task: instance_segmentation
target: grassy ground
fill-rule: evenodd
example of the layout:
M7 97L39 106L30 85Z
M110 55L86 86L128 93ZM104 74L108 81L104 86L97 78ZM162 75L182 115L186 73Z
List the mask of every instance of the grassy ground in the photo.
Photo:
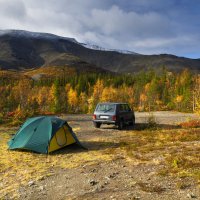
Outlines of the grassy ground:
M12 198L18 198L18 187L26 185L32 180L38 180L43 179L49 176L53 175L52 168L74 168L82 164L83 160L89 164L92 164L100 160L112 160L112 155L105 154L103 151L93 151L89 153L86 151L79 153L70 153L66 154L59 150L59 154L44 155L25 151L12 151L8 150L7 142L11 137L13 133L14 129L4 128L0 128L0 153L1 157L0 162L0 199L10 194Z
M125 159L127 163L133 163L134 165L143 164L155 164L161 166L157 173L158 176L166 176L193 177L200 184L200 128L188 128L166 129L154 127L143 128L143 130L127 130L119 132L115 136L109 137L102 137L101 134L97 134L87 140L85 144L93 144L98 143L99 147L98 148L91 146L89 151L78 151L74 150L66 152L60 151L50 155L44 155L22 151L11 151L7 150L7 141L11 138L12 134L17 129L0 127L0 153L1 157L0 162L0 200L7 196L14 198L19 198L19 193L18 189L23 186L27 186L32 180L35 181L45 179L50 176L53 176L56 168L63 169L75 168L84 164L91 165L100 162L109 161L117 159L121 156ZM137 183L144 191L150 191L154 190L159 191L163 189L155 186L150 188L145 183ZM181 188L188 187L183 182L176 186Z
M195 178L200 182L200 154L199 156L200 148L200 129L198 128L196 129L187 129L165 130L160 129L148 131L149 130L139 131L134 131L130 133L128 142L126 138L121 139L121 149L123 149L128 157L138 162L148 163L151 162L162 164L166 167L158 172L159 174L164 176L168 175L185 176L191 176Z

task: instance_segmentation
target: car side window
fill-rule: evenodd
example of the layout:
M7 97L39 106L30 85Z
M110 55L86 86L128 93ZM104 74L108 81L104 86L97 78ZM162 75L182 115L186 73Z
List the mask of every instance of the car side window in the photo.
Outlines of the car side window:
M128 104L126 104L126 111L128 112L132 111L131 110Z
M119 111L122 112L130 112L131 110L129 106L127 105L129 104L121 104L120 107Z
M119 107L119 111L122 112L124 111L123 104L120 104Z
M123 104L123 111L126 112L126 106L127 105Z
M128 105L126 104L120 104L119 109L120 112L127 112L131 111Z

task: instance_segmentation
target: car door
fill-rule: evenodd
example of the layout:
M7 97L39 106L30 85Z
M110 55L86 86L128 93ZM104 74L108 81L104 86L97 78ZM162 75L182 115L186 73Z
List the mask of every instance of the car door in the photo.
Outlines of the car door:
M123 104L119 104L118 107L118 120L121 121L119 120L123 119L125 120L125 116Z
M132 111L129 106L128 104L124 104L124 107L126 115L126 121L130 121L128 122L132 121L133 115Z

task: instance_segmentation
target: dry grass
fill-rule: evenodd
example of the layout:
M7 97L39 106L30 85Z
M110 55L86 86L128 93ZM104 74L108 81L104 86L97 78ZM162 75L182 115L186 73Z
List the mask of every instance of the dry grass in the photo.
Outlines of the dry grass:
M0 78L3 79L8 79L19 80L20 78L24 78L24 76L20 73L16 72L18 71L4 70L0 70Z
M41 74L43 78L53 77L58 76L70 75L74 75L76 73L75 69L69 66L62 67L60 66L61 67L55 66L57 67L52 66L50 67L42 67L37 69L29 70L25 71L24 74L26 76L31 77L38 74Z
M152 185L147 183L139 182L137 184L140 188L142 191L153 193L153 192L157 193L161 193L165 191L165 188L162 187L158 185Z
M74 75L76 74L76 70L73 67L69 66L51 66L49 67L43 67L36 69L30 69L22 71L0 70L0 79L7 80L13 79L14 80L26 79L30 79L31 77L39 75L39 77L44 78L58 77L63 76Z
M135 163L148 163L161 164L165 166L165 168L159 171L159 175L165 175L188 176L195 177L200 182L200 128L194 129L187 129L165 130L158 130L154 131L150 130L129 132L124 138L121 138L121 143L120 147L128 158Z
M60 152L50 155L44 155L23 151L7 151L7 142L11 136L13 129L9 128L0 128L0 153L1 157L0 162L0 199L4 197L7 194L18 195L18 190L20 186L27 185L30 180L35 181L52 175L52 169L59 168L73 168L85 165L90 165L105 161L116 160L114 159L122 158L134 165L145 163L145 164L150 164L161 165L166 167L158 171L158 175L169 176L173 175L182 177L187 176L193 177L200 181L200 157L199 153L200 149L200 128L193 129L151 130L145 129L147 130L138 131L134 130L118 132L119 135L103 139L100 135L92 138L86 142L91 145L90 151L84 151L75 149L67 150L61 150ZM142 183L138 185L143 191L158 192L163 192L164 189L156 185L151 186L145 183ZM180 184L177 188L184 188L188 186Z
M104 150L94 151L81 151L74 153L73 150L70 152L65 152L61 151L60 153L56 153L51 155L45 155L33 153L25 151L13 151L7 150L8 146L7 147L7 142L11 136L10 134L13 133L13 130L0 128L0 153L1 157L0 162L0 199L7 195L7 194L11 195L12 194L14 198L18 196L18 191L19 187L24 185L28 185L28 182L32 180L35 181L52 175L52 168L74 168L86 164L93 164L102 160L112 160L112 155L106 154L105 155Z

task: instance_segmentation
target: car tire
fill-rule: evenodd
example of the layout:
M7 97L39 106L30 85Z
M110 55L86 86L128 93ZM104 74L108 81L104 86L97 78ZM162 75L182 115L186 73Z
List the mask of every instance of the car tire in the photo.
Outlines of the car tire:
M134 126L135 124L135 118L132 118L130 123L129 124L130 126Z
M97 122L93 122L95 128L100 128L101 124L102 123Z
M123 130L124 126L124 121L121 119L118 123L118 130Z

